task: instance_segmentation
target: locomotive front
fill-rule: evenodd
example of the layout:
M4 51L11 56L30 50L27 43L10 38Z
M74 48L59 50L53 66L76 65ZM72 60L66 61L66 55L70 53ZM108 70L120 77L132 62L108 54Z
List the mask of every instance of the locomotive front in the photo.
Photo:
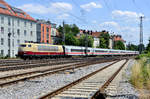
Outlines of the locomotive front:
M18 50L18 55L17 56L21 58L29 57L27 56L30 55L33 50L32 45L31 43L22 43L24 44L20 44Z

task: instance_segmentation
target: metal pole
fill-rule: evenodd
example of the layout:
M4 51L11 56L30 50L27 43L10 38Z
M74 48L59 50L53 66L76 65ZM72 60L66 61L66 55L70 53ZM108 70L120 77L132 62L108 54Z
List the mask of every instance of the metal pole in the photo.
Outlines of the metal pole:
M87 57L88 53L87 55L88 52L88 37L87 33L89 32L86 32L85 45L85 53Z
M11 40L10 42L11 33L8 33L8 45L9 49L8 54L9 58L11 55Z
M143 18L145 17L141 16L140 19L140 42L139 49L140 55L142 53L143 49Z
M63 20L63 43L65 46L65 22Z

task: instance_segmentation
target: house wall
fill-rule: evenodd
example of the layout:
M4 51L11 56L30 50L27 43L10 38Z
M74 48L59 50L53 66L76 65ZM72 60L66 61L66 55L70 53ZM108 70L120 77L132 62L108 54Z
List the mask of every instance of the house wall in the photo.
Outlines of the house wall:
M35 42L37 37L36 36L36 23L35 21L25 20L27 19L22 19L17 17L11 16L0 14L0 54L3 56L5 56L9 54L9 48L8 33L11 33L10 40L10 55L11 57L15 57L15 55L16 55L18 51L18 47L20 43L25 43L27 41L33 41ZM2 27L4 28L4 32L3 33ZM4 17L4 21L3 19Z

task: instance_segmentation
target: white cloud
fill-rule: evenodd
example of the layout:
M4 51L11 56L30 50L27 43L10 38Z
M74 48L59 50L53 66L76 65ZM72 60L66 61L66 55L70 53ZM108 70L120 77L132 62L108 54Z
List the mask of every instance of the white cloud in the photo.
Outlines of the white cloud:
M64 14L58 15L57 18L60 19L64 19L68 17L69 17L69 15L65 13Z
M95 20L93 20L92 23L95 24L98 22Z
M72 10L72 5L68 3L62 2L57 2L53 3L49 3L51 4L49 6L45 6L40 4L25 4L21 6L17 7L23 9L24 11L36 14L42 14L55 13L55 14L58 13L67 12Z
M72 10L72 5L68 3L62 2L58 2L54 3L51 3L50 7L51 6L50 8L52 9L56 9L65 11L69 11Z
M116 19L119 19L127 21L125 22L134 21L138 21L140 16L145 16L141 13L139 13L128 11L127 11L116 10L112 11L112 17Z
M84 10L89 12L90 11L94 8L102 8L102 5L100 4L96 4L95 2L92 2L85 4L79 6L84 9Z
M100 23L100 27L115 27L115 28L119 27L118 23L114 22L115 21L111 21L109 22L105 22L101 24Z

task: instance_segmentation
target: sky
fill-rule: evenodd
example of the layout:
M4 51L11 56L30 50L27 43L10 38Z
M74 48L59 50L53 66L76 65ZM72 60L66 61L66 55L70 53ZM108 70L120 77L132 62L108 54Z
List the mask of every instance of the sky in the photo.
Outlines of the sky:
M144 35L143 37L145 46L146 45L147 45L149 37L150 37L150 10L149 12L150 6L150 0L5 0L7 3L15 7L21 8L34 18L37 19L42 19L49 20L52 22L57 24L57 26L62 25L63 20L64 20L66 24L75 24L81 29L83 29L97 31L107 30L108 31L112 34L117 34L122 35L123 39L126 41L127 45L129 42L133 44L139 44L139 40L140 30L139 25L140 27L140 18L138 17L142 16L144 17L143 22L143 31Z

